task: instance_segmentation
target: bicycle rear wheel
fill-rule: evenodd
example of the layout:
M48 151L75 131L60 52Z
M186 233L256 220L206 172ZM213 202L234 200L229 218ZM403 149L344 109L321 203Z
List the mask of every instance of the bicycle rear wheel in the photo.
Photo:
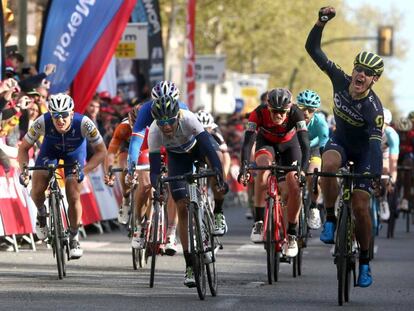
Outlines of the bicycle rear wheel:
M217 296L218 285L217 278L216 261L215 250L216 246L215 239L213 235L214 230L212 214L206 210L204 212L203 225L204 231L204 237L207 242L205 246L206 255L209 260L206 260L205 264L206 266L206 271L209 288L212 296ZM208 206L205 208L209 208Z
M188 209L188 226L189 232L190 250L192 257L192 262L195 280L196 285L198 294L200 300L204 300L206 292L206 279L204 257L204 249L202 237L201 227L198 216L198 207L194 202L190 202Z
M52 245L57 264L58 274L58 278L61 279L66 275L65 267L64 248L61 239L61 233L62 229L60 213L59 201L55 194L51 194L49 204L50 202L50 208L52 215L51 220L52 218Z
M305 212L305 206L303 205L302 204L299 216L298 233L298 254L293 259L293 277L300 276L302 271L302 262L303 250L306 246L307 228Z
M150 288L152 288L154 284L154 283L156 260L157 255L159 246L158 243L158 235L160 210L160 206L158 202L155 202L152 216L151 227L151 231L150 252L151 258L150 279Z
M267 256L267 271L268 283L272 285L275 272L275 236L274 213L274 201L273 197L268 199L267 213L266 217L267 221L266 234L265 233L266 239L265 245Z

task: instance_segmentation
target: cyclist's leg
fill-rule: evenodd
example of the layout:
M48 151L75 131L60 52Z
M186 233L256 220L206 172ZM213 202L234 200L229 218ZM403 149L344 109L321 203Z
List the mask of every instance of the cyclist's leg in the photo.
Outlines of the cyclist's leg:
M339 188L336 178L322 177L320 181L320 184L326 211L326 221L324 225L323 230L320 236L321 241L328 244L334 244L334 234L336 225L335 208L335 203L339 193ZM322 157L322 172L329 172L336 173L339 168L343 166L346 160L346 156L344 148L338 144L331 138L325 147Z
M39 239L42 240L46 239L48 234L47 221L47 211L45 205L45 190L47 189L49 180L48 176L48 172L44 171L34 171L32 175L32 182L31 197L35 204L37 208L36 230L36 234ZM58 160L47 157L45 153L44 154L42 148L35 163L36 166L46 166L49 164L56 164Z
M404 188L403 199L400 205L400 209L403 210L408 211L411 197L411 183L413 170L404 170L403 173L403 182ZM412 154L407 154L403 160L402 164L406 167L411 167L412 169L414 165L412 157Z
M355 187L352 196L352 207L355 218L355 230L356 238L360 245L359 264L359 271L358 284L362 287L368 287L372 282L369 266L370 257L369 253L369 249L372 233L372 224L370 212L370 190L371 180L359 180L355 183ZM369 158L368 154L365 154L354 160L355 164L355 173L363 173L369 171Z
M320 212L318 208L317 203L319 195L319 185L317 189L318 191L316 194L313 191L312 176L307 176L307 187L308 195L310 199L309 212L308 220L307 221L309 228L314 229L318 229L321 225L321 221ZM319 151L319 147L317 147L312 149L311 154L310 165L309 163L308 173L312 173L316 168L320 172L321 164L321 159Z
M145 214L149 220L150 218L151 210L150 205L151 207L151 185L150 181L149 172L143 171L138 171L138 184L135 193L135 207L136 214L135 224L138 224L133 228L133 232L131 242L131 246L136 249L140 249L144 247L145 241L145 223L142 227L142 220ZM141 149L141 153L137 163L140 165L149 163L148 154L148 149L144 150Z
M253 242L263 242L263 224L265 215L265 203L266 193L267 179L269 175L269 171L260 170L256 172L256 176L254 184L254 197L255 219L255 223L252 230L250 237ZM263 166L270 165L274 158L274 150L272 146L268 143L263 140L258 135L256 146L255 161L258 166Z
M176 182L171 182L169 185L171 195L176 204L177 208L179 231L179 235L183 250L183 252L186 264L185 285L195 284L192 267L192 260L191 255L188 250L188 215L187 208L188 202L186 186L186 181L178 181ZM192 154L188 153L176 154L178 153L167 152L168 164L168 175L171 177L181 175L185 173L192 172L194 160Z
M297 177L295 176L296 172L290 172L279 179L279 185L282 195L282 199L286 202L288 227L287 231L288 235L288 242L285 249L285 255L289 257L296 257L298 250L296 239L297 233L297 225L301 202L301 193ZM301 163L301 152L299 143L295 135L293 139L286 143L278 145L279 157L278 163L285 166L292 165L296 163Z
M222 236L227 232L227 226L223 210L224 194L217 191L217 179L213 177L209 179L209 183L213 192L214 198L215 231L214 234ZM211 141L222 164L223 165L224 158L224 154L220 151L217 143L212 137ZM205 155L201 154L198 148L196 154L197 159L208 164L209 167L212 167Z
M129 186L126 185L125 180L126 172L122 172L120 176L120 180L122 192L122 202L119 211L118 217L118 221L123 224L125 224L128 222L129 202L129 194L130 190ZM121 149L121 150L118 156L118 166L121 168L126 168L127 166L127 157L128 155L127 150Z

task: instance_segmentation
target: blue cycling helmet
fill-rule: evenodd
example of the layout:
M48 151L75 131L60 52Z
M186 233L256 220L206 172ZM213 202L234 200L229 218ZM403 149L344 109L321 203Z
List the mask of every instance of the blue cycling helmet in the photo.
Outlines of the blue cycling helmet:
M321 103L320 97L315 91L309 90L303 90L305 91L300 92L297 97L297 101L298 105L301 105L307 107L315 108L319 108Z

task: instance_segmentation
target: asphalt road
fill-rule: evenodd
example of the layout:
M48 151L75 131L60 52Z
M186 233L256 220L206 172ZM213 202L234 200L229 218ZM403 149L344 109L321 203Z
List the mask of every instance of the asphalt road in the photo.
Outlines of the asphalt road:
M0 251L0 310L185 310L325 310L338 309L337 298L336 269L334 265L329 246L322 245L318 238L320 233L315 231L305 252L302 276L293 279L291 264L282 264L278 284L267 285L265 252L262 245L256 245L249 242L250 222L244 218L244 208L225 208L230 231L223 239L224 249L219 251L217 265L219 272L219 292L217 297L206 296L205 301L200 301L195 289L188 289L183 285L184 263L181 251L174 257L163 256L158 260L154 288L149 288L149 269L133 270L129 245L125 232L115 230L110 233L99 234L91 232L81 242L85 254L80 260L68 262L67 277L63 280L58 280L56 266L51 250L39 244L36 253L23 246L19 253ZM395 238L391 240L385 238L385 227L381 232L381 236L377 240L377 250L376 257L371 266L374 278L373 286L365 289L351 288L351 302L341 308L356 310L414 310L414 232L408 233L403 232L403 221L399 219Z

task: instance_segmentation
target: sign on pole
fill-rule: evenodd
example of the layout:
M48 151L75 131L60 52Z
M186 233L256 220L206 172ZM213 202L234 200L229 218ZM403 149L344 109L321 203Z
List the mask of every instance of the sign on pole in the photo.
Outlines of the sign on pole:
M225 73L226 65L226 57L222 55L196 55L196 63L195 67L196 69L196 81L201 82L212 84L216 84L224 82Z
M117 47L115 54L117 58L128 59L148 59L149 55L148 50L148 23L128 23L128 24Z

